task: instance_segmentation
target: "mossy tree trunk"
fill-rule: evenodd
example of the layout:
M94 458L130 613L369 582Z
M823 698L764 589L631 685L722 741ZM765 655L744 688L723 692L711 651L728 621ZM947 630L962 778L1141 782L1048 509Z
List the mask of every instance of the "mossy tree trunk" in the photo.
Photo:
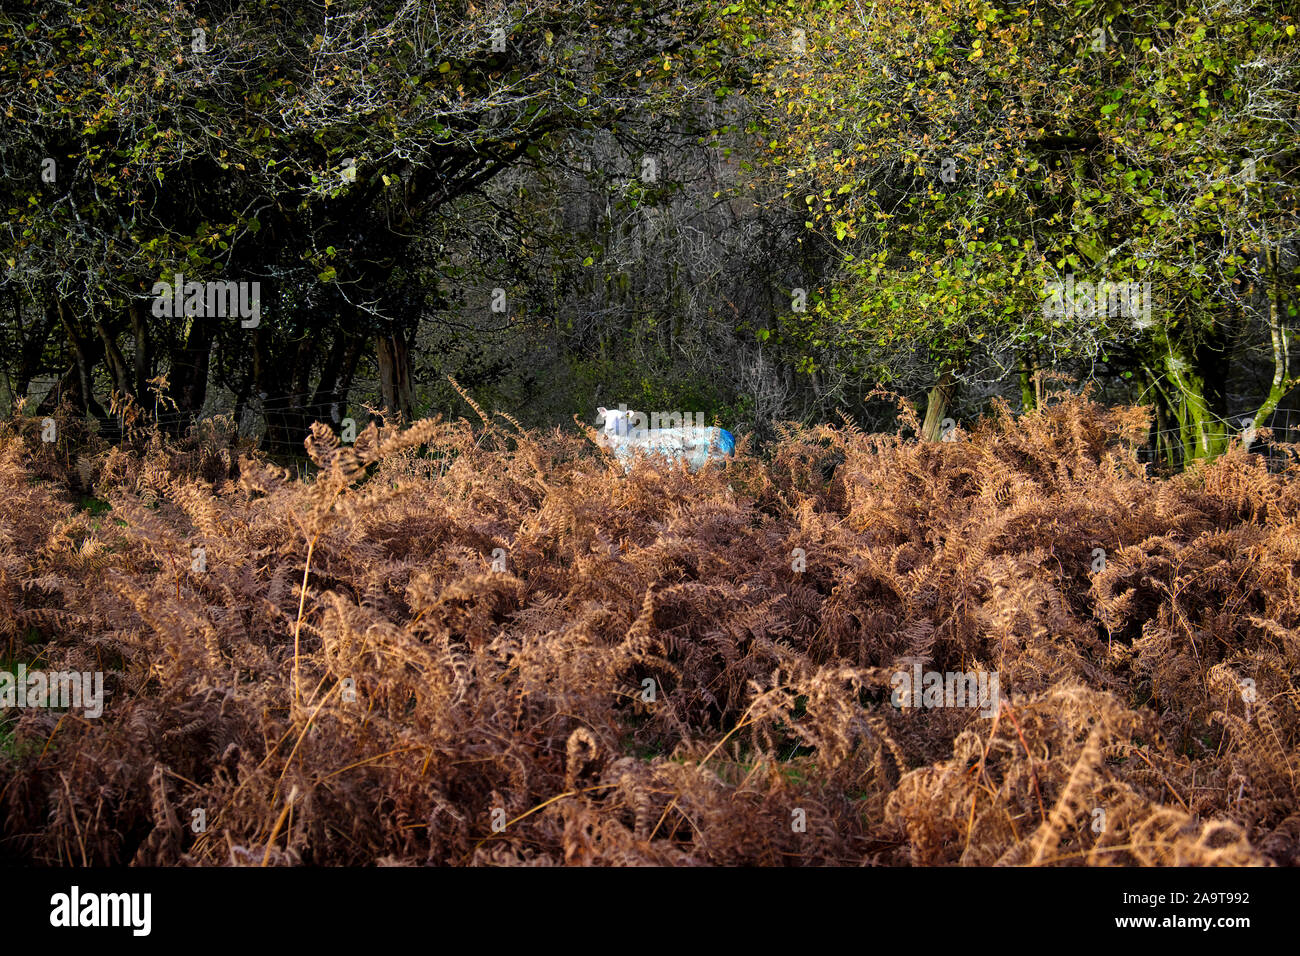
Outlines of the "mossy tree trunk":
M1225 390L1231 339L1237 334L1239 313L1231 321L1215 322L1211 334L1190 347L1184 338L1167 329L1159 331L1152 340L1155 350L1153 368L1147 368L1163 417L1177 433L1176 441L1164 447L1167 462L1177 465L1175 450L1184 467L1223 454L1233 437L1264 425L1297 382L1289 375L1289 334L1283 322L1288 310L1284 292L1278 278L1278 250L1274 247L1265 248L1265 280L1268 285L1267 318L1274 369L1268 393L1253 414L1236 421L1227 420Z
M1037 408L1038 404L1037 382L1035 376L1036 357L1028 352L1022 352L1019 357L1018 366L1019 384L1022 402L1022 413L1027 413Z
M1168 465L1188 467L1198 461L1212 460L1225 450L1234 430L1226 420L1224 388L1227 361L1221 341L1204 340L1191 345L1185 337L1165 327L1153 333L1153 367L1147 369L1157 399L1164 407L1163 418L1169 428L1177 433L1161 443Z

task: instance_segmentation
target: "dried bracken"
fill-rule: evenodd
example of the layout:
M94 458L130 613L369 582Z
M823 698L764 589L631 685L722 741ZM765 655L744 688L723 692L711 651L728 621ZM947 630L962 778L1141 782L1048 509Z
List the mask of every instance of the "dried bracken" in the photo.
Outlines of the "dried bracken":
M1002 409L959 441L926 444L846 427L789 427L760 455L741 441L735 460L697 474L640 461L627 475L582 436L528 433L503 416L367 429L349 446L318 425L306 442L314 474L299 477L247 453L226 425L178 439L136 431L121 448L42 444L36 423L18 416L0 431L0 647L9 666L104 672L107 695L103 717L31 708L0 713L0 860L43 864L326 865L1057 865L1292 864L1300 860L1300 586L1300 480L1238 449L1189 475L1150 478L1136 456L1147 414L1061 393L1026 417ZM895 705L898 674L996 674L1001 693L987 707ZM73 504L90 486L112 508L96 515Z

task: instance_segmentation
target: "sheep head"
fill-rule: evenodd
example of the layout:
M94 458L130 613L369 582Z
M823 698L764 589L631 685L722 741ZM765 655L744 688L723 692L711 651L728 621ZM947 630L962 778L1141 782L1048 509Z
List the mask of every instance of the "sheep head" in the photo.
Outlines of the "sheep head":
M628 409L624 404L617 409L607 409L599 406L597 410L600 419L603 424L603 431L607 443L611 443L616 439L625 439L639 432L644 432L647 425L647 419L644 413Z

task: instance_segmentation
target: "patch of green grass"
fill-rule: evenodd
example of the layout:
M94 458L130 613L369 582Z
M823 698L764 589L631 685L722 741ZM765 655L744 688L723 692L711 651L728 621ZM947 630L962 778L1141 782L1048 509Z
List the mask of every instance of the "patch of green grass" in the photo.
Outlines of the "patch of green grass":
M42 748L41 741L34 739L20 739L16 733L16 721L0 721L0 760L19 760L30 755L39 753Z
M78 501L78 508L89 513L92 517L96 517L108 511L112 510L111 505L106 501L93 496L84 495L80 497Z
M807 783L807 777L802 769L795 767L781 768L782 775L790 782L801 786Z
M0 759L10 758L14 758L18 756L19 745L10 723L6 722L0 722Z
M18 665L29 666L31 662L27 658L9 654L0 654L0 673L12 674L16 674Z
M15 733L16 720L0 718L0 760L21 758L34 750L35 743L30 741L25 742L18 739ZM24 648L16 647L12 642L6 652L0 654L0 673L4 673L16 675L19 663L31 668L39 655L23 652ZM30 645L43 642L45 638L37 628L29 627L23 637L24 645Z
M655 758L665 756L671 748L667 742L655 741L638 744L634 733L628 732L623 735L621 742L621 748L623 752L640 760L649 762ZM633 719L628 723L637 724L643 723L644 719Z

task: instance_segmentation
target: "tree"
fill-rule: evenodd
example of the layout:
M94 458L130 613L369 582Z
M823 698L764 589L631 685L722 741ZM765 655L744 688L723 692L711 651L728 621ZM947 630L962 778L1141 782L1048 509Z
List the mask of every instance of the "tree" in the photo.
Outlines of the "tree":
M800 9L771 3L732 4L728 9L750 35L767 35L756 86L765 109L763 172L806 210L807 240L833 250L839 265L825 276L809 316L790 315L786 332L813 354L848 350L872 376L931 388L925 430L931 439L958 386L981 376L976 357L1000 379L1015 370L1025 386L1037 366L1111 359L1143 372L1180 432L1183 459L1213 454L1222 447L1222 387L1228 354L1242 346L1249 312L1268 300L1268 331L1286 367L1285 316L1294 306L1295 183L1296 32L1279 3L1208 14L1193 4L1157 3L1129 12L1116 3L1054 0L1031 7L975 0L884 0L871 6L833 2ZM1112 309L1060 315L1044 307L1053 283L1072 284L1150 282L1155 301L1151 316ZM1254 417L1262 422L1289 386L1284 372ZM1259 298L1243 302L1241 270L1251 271ZM1249 158L1257 178L1242 187L1231 178Z
M202 409L215 375L243 403L260 397L281 440L297 442L308 417L324 417L345 398L362 342L371 342L389 409L411 415L410 341L427 295L437 293L438 266L413 267L407 256L435 220L509 168L546 159L571 131L612 124L628 110L673 95L663 66L690 52L708 22L696 4L544 2L523 6L414 2L305 4L288 11L268 0L244 0L211 22L170 3L51 2L31 2L0 20L0 81L17 92L5 105L6 130L0 142L4 205L9 208L4 257L12 327L64 336L61 352L72 357L66 377L81 408L106 420L96 396L96 372L104 369L114 389L139 397L143 381L165 367L172 399L188 414ZM263 320L255 328L208 315L160 318L148 310L153 284L180 272L189 280L260 282ZM34 325L22 318L49 305L58 321Z

